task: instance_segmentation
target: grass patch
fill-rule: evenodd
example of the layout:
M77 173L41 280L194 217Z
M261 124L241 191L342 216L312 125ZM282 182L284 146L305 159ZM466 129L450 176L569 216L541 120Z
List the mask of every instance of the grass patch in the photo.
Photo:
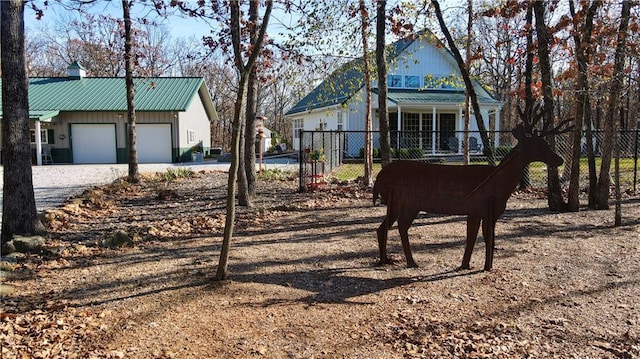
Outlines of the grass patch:
M171 182L180 179L189 178L193 178L197 175L191 168L179 167L174 168L167 168L166 172L158 173L159 177L163 180L167 182Z
M291 180L295 178L297 175L289 171L284 171L277 168L271 169L263 169L261 173L258 174L258 179L262 180L273 181L280 181Z

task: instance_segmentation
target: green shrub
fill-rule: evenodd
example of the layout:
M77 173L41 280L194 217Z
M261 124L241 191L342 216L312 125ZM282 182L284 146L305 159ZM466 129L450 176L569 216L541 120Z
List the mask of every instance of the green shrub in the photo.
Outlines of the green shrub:
M169 168L163 173L161 173L161 176L165 181L170 182L178 179L185 178L192 178L196 175L194 171L190 168L180 167L174 168Z
M381 158L381 152L380 148L373 148L373 158ZM364 158L364 148L360 148L359 153L359 158Z
M415 147L413 148L409 148L393 149L392 152L392 157L400 159L422 159L424 156L424 150L420 148Z

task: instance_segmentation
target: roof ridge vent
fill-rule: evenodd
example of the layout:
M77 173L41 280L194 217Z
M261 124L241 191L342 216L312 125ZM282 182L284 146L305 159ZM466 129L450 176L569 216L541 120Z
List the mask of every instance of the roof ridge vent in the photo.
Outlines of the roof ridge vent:
M73 63L68 66L67 71L68 77L71 79L80 79L86 77L86 69L80 64L76 61L73 62Z

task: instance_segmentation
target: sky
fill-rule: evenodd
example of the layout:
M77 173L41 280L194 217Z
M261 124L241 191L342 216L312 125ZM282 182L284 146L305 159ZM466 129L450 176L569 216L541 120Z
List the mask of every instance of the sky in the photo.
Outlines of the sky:
M200 38L211 35L212 25L216 27L215 23L211 25L202 19L176 15L172 15L165 19L159 17L156 13L141 5L134 3L131 11L133 17L144 17L161 23L169 29L174 38L189 38L193 37ZM25 24L28 31L45 31L49 28L52 28L55 23L61 21L67 22L79 16L77 12L65 9L55 2L51 1L49 6L45 8L43 18L40 20L35 19L35 15L33 11L29 9L25 9ZM95 14L102 13L118 18L122 17L121 1L116 1L98 0L96 4L91 6L88 11ZM287 14L282 10L274 8L270 22L269 32L275 34L279 32L283 32L285 28L282 24L292 25L293 21L291 15Z

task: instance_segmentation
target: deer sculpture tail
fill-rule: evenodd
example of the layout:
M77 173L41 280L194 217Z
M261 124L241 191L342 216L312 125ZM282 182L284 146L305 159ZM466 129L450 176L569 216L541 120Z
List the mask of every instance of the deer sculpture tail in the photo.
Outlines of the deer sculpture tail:
M380 187L378 182L377 180L374 184L372 191L373 197L373 204L375 207L378 198L380 194Z
M386 182L384 178L384 177L379 174L374 183L374 185L372 189L373 199L373 205L375 206L377 203L378 198L380 198L380 203L382 204L386 204L387 195Z

